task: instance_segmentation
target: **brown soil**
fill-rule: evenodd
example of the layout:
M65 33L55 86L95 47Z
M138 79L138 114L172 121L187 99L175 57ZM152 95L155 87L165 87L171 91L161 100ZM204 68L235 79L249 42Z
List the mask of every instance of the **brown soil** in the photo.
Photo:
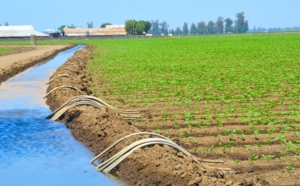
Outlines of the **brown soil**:
M254 171L248 166L247 161L240 164L239 168L233 163L227 159L226 154L228 150L223 153L222 148L216 148L212 154L206 148L201 154L198 151L199 144L206 146L210 146L210 140L215 139L206 134L207 138L205 141L198 141L197 136L190 138L187 136L181 136L173 132L168 132L164 130L163 135L168 136L174 141L196 155L201 161L201 158L211 159L218 158L225 160L225 164L210 164L210 166L219 167L231 167L237 170L235 174L215 169L204 169L200 164L193 162L191 157L187 157L173 149L167 146L155 145L137 150L117 166L114 171L124 180L130 185L280 185L282 178L289 185L296 184L295 180L286 179L291 174L299 179L299 173L290 173L283 171L275 166L271 166L265 161L260 161L255 168L261 171ZM150 131L154 132L163 125L154 124L152 115L153 113L146 108L140 108L143 115L143 121L130 121L126 120L113 110L100 110L90 106L79 106L71 109L60 118L72 132L73 136L89 148L96 154L101 152L117 140L129 134L141 131ZM53 77L59 74L69 73L73 78L66 77L58 78L51 82L47 91L62 85L70 85L76 87L88 95L95 95L86 87L95 87L95 83L86 69L86 63L89 58L89 54L92 47L88 46L84 49L79 51L72 57L53 74ZM47 99L47 103L53 111L72 97L79 95L77 91L66 89L59 89L50 94ZM131 143L149 136L137 137L133 137L119 144L114 148L101 160L105 160ZM237 150L240 157L244 156L244 150L240 148ZM198 145L196 151L190 143L194 143ZM282 167L289 162L282 162L278 167ZM188 127L186 127L187 133L194 130ZM195 129L194 133L201 132ZM219 156L221 153L226 155Z
M16 46L9 46L15 48L17 48L11 53L4 53L7 55L0 56L0 83L21 72L39 63L52 58L58 53L61 51L65 50L74 46L75 45L42 45L38 46L33 46L35 47L27 46L18 47Z

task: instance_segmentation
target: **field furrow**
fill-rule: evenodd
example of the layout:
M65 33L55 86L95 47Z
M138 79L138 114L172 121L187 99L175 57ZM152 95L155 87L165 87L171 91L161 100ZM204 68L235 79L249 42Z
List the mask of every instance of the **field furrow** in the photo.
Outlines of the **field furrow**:
M108 41L102 43L101 47L107 48L106 52L93 56L94 60L89 64L93 77L93 84L89 88L99 97L120 109L134 109L141 112L141 118L130 123L141 131L155 132L168 137L186 149L197 157L205 159L222 159L224 163L216 166L232 168L239 172L236 176L270 175L275 174L288 182L287 176L292 175L294 180L299 179L300 161L300 128L300 58L299 54L300 38L299 34L264 35L205 37L141 40Z

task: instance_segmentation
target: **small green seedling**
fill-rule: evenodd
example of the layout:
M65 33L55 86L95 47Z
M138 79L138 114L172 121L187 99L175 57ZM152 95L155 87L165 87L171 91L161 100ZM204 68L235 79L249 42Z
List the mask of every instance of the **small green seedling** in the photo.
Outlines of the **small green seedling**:
M250 150L254 147L250 145L247 145L245 146L247 150L252 151Z
M295 169L293 166L286 166L285 169L289 172Z
M295 140L294 143L296 144L300 144L300 140Z
M270 159L275 158L275 156L273 155L262 155L263 158L267 159L267 160L269 164Z
M240 160L236 159L237 160L233 160L233 161L237 166L240 162Z
M215 146L213 145L209 148L210 152L212 152L214 150Z
M249 163L252 164L259 159L259 156L254 154L249 158L247 159L251 162Z
M290 160L292 164L293 166L295 161L296 163L297 159L295 158L291 158Z
M285 160L283 157L279 157L278 160L281 162Z

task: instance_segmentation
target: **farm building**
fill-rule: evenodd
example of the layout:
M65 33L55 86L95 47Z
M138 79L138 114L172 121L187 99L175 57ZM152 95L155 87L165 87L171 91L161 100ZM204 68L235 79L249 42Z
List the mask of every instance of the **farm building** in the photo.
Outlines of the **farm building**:
M23 26L0 26L0 38L3 37L7 38L20 37L30 37L32 35L36 35L38 37L47 37L48 35L34 30L33 26L29 25L25 25Z
M125 26L113 25L106 25L106 27L104 28L71 28L65 27L64 30L66 36L124 36L126 35Z

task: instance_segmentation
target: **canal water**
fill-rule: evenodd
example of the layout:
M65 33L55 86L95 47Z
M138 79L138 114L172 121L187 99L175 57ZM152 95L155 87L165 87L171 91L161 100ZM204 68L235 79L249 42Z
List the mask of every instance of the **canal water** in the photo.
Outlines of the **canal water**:
M86 185L90 186L97 185L123 185L112 178L97 172L94 169L88 162L93 158L93 154L79 142L74 139L69 131L64 124L57 122L52 122L43 118L51 113L45 102L42 98L47 90L45 85L51 74L79 49L85 46L76 46L76 47L60 53L53 59L49 61L31 68L0 85L0 185L9 186L15 186L24 185L28 186L79 185Z

